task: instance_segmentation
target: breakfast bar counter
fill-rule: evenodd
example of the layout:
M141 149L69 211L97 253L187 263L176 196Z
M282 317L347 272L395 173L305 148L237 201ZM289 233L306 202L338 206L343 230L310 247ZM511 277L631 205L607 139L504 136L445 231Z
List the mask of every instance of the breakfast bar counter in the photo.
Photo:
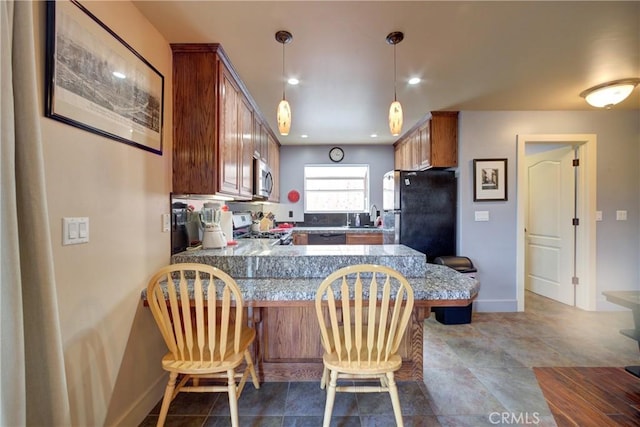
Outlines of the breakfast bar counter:
M396 374L397 380L423 380L423 320L429 316L433 306L467 306L476 298L479 286L477 281L445 266L426 263L425 255L403 245L363 245L273 246L267 240L253 239L222 249L187 251L172 255L172 263L195 262L215 266L230 274L241 288L249 320L259 332L253 354L262 381L318 380L322 372L322 349L314 304L316 290L322 280L332 272L344 266L363 263L386 265L400 271L409 281L414 291L415 302L412 319L401 347L403 366Z

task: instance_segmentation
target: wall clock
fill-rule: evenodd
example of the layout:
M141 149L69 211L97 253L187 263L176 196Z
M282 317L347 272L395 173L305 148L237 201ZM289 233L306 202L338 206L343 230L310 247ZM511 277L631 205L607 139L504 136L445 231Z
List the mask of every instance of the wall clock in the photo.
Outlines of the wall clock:
M329 156L330 160L334 162L338 162L342 161L344 157L344 153L342 149L339 147L332 147L329 152Z

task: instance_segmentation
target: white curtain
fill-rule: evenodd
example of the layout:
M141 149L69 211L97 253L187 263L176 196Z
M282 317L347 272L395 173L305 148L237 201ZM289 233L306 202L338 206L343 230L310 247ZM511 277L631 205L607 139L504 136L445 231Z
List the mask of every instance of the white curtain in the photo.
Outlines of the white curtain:
M34 8L36 4L29 1L1 1L0 2L0 126L1 132L0 167L0 275L1 282L0 301L0 426L70 426L70 415L64 367L46 197L43 152L40 125L42 107L37 96L36 49L34 41Z

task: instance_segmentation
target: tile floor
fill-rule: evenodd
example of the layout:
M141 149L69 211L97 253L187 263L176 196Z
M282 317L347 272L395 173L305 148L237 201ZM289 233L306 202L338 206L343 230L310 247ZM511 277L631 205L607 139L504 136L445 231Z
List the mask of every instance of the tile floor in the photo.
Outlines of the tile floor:
M474 313L472 323L463 325L441 325L433 316L425 321L424 355L424 383L402 382L398 384L405 426L476 427L502 425L556 426L531 367L547 366L622 366L640 363L640 353L636 342L618 333L619 329L634 327L631 311L601 312L587 312L557 303L528 292L525 303L526 311L521 313ZM291 427L321 426L326 393L319 388L319 382L291 382L287 383L263 383L258 391L248 382L239 403L240 426ZM165 426L229 426L227 394L181 393L171 405ZM392 426L394 422L390 400L386 394L337 394L331 426ZM159 403L143 422L141 426L156 425Z

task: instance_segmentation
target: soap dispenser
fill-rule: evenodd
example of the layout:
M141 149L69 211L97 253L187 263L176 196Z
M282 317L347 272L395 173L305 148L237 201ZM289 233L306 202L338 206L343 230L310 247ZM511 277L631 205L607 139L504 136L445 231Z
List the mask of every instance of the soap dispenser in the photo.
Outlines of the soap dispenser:
M358 227L360 226L360 218L359 213L356 213L355 220L355 226Z

